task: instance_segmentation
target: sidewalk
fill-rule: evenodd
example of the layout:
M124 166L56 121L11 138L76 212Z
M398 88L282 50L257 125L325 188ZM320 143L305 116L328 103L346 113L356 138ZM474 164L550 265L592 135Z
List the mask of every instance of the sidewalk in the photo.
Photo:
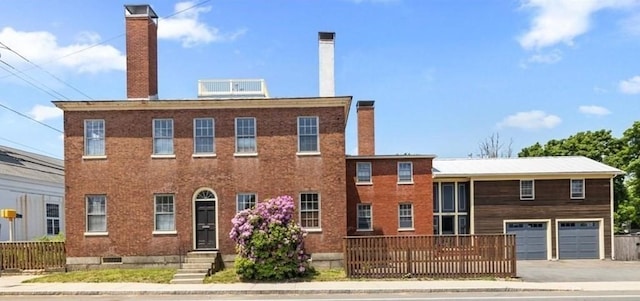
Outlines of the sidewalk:
M201 284L159 284L137 283L22 283L22 281L36 276L1 276L0 281L0 295L206 295L248 295L271 294L330 294L375 293L446 292L479 292L534 291L640 291L640 281L618 282L535 282L507 281L465 280L459 281L449 280L427 281L353 281L331 282L269 283Z

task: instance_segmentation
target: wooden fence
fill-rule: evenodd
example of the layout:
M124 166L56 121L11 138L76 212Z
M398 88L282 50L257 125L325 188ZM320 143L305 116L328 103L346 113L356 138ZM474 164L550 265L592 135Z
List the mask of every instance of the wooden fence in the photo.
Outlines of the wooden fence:
M615 256L615 260L626 261L633 261L640 260L640 236L636 235L616 235L614 239Z
M65 242L0 242L0 270L28 270L64 268L66 264L65 247Z
M345 268L348 277L357 278L393 278L416 277L445 278L509 277L516 277L516 244L515 235L511 234L493 235L428 236L355 236L345 237L343 241Z

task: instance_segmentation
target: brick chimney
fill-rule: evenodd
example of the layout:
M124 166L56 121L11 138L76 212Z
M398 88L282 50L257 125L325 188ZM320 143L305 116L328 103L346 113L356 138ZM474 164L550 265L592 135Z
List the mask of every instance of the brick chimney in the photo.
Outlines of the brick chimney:
M335 96L334 69L334 49L335 41L334 43L335 33L333 32L318 32L319 48L319 97L331 97Z
M374 101L370 100L365 101L357 101L357 121L358 151L358 155L363 156L370 156L375 155L375 134L374 111Z
M153 100L158 98L157 61L157 25L158 17L152 8L148 5L125 5L126 37L127 79L127 99L140 99Z

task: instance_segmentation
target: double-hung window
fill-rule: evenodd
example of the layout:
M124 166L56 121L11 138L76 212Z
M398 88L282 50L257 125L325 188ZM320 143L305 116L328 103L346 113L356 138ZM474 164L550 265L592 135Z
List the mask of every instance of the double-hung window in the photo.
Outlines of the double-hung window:
M298 152L303 153L315 153L319 152L319 140L318 121L318 117L298 117Z
M413 211L412 204L410 203L402 203L400 204L399 205L399 212L398 210L399 216L399 229L402 230L412 230L414 226L413 223Z
M236 153L243 153L254 154L257 152L256 141L256 119L252 117L241 117L235 119L236 127Z
M534 191L534 180L520 180L520 199L523 200L533 200L535 196Z
M373 229L372 224L372 209L371 204L358 204L357 207L357 230L360 231L370 231Z
M398 183L413 183L413 169L412 162L398 162Z
M155 211L155 231L160 232L175 231L175 216L174 195L169 195L164 194L160 195L155 195L154 199Z
M256 194L254 193L239 193L236 198L237 208L237 212L254 207L256 203Z
M372 170L371 163L369 162L358 162L356 163L357 175L357 183L363 183L367 184L372 182Z
M46 203L46 217L47 231L47 235L57 235L60 231L60 213L59 204L52 204Z
M214 142L215 137L214 132L214 118L195 118L194 121L194 154L215 154L215 146Z
M86 197L86 211L87 225L86 223L88 233L95 232L107 232L106 207L106 196L102 195L92 195Z
M571 199L584 199L585 197L585 183L584 179L571 179L570 182L571 195Z
M84 135L85 143L84 156L105 156L105 121L103 120L91 119L93 120L84 120Z
M173 119L153 119L153 155L174 155L173 142L173 137L174 133L173 126Z
M300 221L301 227L309 229L320 229L320 199L318 193L300 193Z

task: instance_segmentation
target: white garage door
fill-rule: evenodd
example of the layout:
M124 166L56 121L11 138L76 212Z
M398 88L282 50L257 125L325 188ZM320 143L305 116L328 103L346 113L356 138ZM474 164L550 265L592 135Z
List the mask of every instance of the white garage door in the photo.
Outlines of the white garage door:
M593 222L569 221L559 223L558 245L559 249L559 259L599 259L599 222Z
M547 259L547 223L541 222L525 222L519 223L515 222L506 224L506 232L512 234L516 234L516 257L518 260Z

